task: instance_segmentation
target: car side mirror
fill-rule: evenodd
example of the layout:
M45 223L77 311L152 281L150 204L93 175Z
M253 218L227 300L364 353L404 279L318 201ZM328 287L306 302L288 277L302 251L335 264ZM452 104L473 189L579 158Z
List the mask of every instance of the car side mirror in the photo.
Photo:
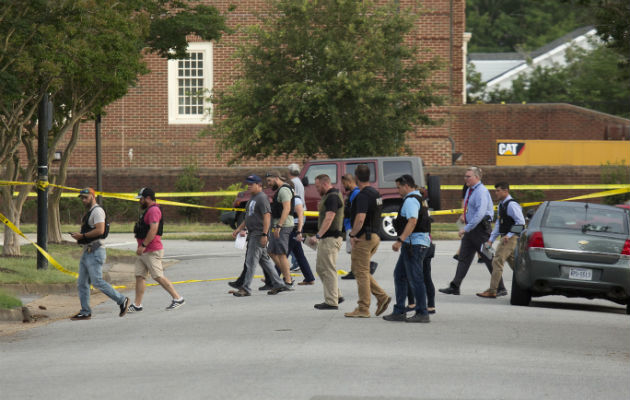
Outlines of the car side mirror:
M514 225L510 228L510 232L516 234L521 234L525 228L525 226L523 225Z
M307 176L304 176L301 181L302 181L303 185L304 187L305 185L305 187L309 185L309 180Z

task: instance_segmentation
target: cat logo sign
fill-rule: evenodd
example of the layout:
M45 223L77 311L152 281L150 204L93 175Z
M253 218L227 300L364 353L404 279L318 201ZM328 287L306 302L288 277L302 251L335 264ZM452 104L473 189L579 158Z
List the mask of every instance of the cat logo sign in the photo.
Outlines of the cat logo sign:
M498 150L497 155L502 156L520 156L523 151L525 147L525 143L522 142L516 143L498 142Z

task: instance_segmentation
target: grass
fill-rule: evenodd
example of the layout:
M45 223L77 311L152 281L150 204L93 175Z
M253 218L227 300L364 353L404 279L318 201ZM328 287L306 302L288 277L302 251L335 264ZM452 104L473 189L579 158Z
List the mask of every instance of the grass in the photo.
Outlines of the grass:
M0 269L0 283L38 283L42 284L63 283L71 283L76 280L73 276L62 273L49 264L48 268L44 270L37 270L37 251L33 245L23 245L21 249L22 256L16 257L0 257L2 261L2 266ZM60 264L66 269L70 271L77 272L82 249L78 245L62 244L48 244L48 253ZM108 257L115 256L126 256L133 255L135 252L115 249L107 249ZM0 246L0 253L3 247Z
M23 306L22 301L10 295L9 295L0 289L0 308L5 309L9 309L19 307Z

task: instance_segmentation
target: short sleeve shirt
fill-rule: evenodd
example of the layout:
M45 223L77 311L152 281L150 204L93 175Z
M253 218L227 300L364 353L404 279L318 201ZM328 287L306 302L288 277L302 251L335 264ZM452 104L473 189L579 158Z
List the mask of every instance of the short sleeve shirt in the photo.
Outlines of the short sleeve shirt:
M278 194L278 201L281 203L288 201L290 202L293 196L291 189L285 186L280 188ZM285 220L282 225L282 227L293 227L294 223L293 219L290 214ZM276 225L280 218L274 218L271 225Z
M414 218L419 220L421 205L415 198L406 198L412 195L416 195L420 196L419 191L411 191L405 198L401 211L401 215L407 219ZM412 232L404 241L413 245L419 245L430 246L430 238L428 232Z
M87 221L88 225L91 229L94 229L97 223L105 223L106 219L106 214L102 207L98 206L99 205L94 205L91 209L91 214ZM102 245L103 243L102 239L98 239L91 242L97 244Z
M246 211L245 224L250 235L259 236L263 233L263 226L264 214L271 213L271 207L267 196L264 192L260 192L251 198L249 202L246 205Z
M158 206L151 206L146 212L144 216L144 222L149 225L153 223L159 223L162 217L162 212ZM145 249L144 253L157 251L163 249L160 235L155 235L155 236ZM143 239L138 239L138 244L142 243Z

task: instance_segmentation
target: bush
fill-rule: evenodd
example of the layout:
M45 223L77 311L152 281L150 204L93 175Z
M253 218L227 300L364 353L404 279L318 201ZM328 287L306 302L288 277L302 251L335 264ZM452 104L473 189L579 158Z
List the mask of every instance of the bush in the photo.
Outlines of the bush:
M197 192L202 190L204 186L204 182L198 177L198 168L196 164L193 164L186 167L175 183L175 188L177 192ZM188 222L199 220L198 219L201 209L192 207L179 207L178 211L181 215L185 216ZM185 197L183 198L178 198L176 201L190 204L201 205L200 197Z
M609 162L602 166L601 179L602 183L607 184L626 184L630 183L630 168L625 163L624 159L620 164L613 164ZM605 197L602 203L610 205L622 204L630 199L630 193L625 193L617 195Z
M232 208L235 196L223 196L216 204L217 207L228 208ZM246 190L247 186L240 182L229 185L226 189L221 188L218 190L223 191L236 191L238 192Z

